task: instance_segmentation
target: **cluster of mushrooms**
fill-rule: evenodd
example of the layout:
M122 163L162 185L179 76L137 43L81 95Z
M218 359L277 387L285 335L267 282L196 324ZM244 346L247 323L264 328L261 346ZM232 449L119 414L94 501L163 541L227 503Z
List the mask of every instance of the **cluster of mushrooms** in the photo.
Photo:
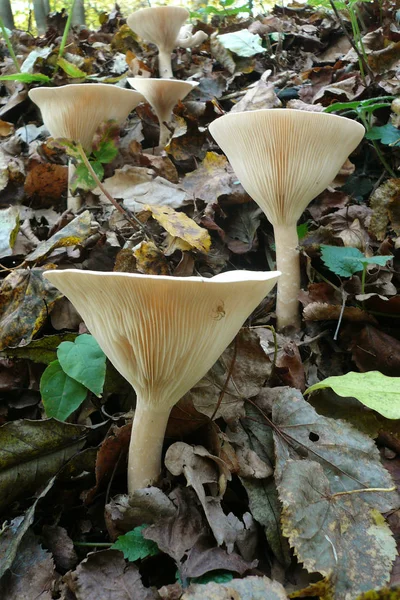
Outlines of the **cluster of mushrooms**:
M309 203L331 183L349 154L358 146L364 134L363 126L349 119L330 114L286 109L267 109L223 115L210 125L209 130L229 159L243 187L262 209L274 228L278 272L229 271L210 278L156 276L113 272L109 273L70 269L46 272L44 276L72 302L112 364L133 385L137 398L128 461L128 490L130 494L157 481L160 475L163 442L170 411L180 398L203 377L234 338L243 323L278 281L276 313L278 328L299 327L300 321L298 303L300 280L297 221ZM95 131L102 122L112 119L121 124L131 111L145 99L151 104L160 121L160 143L165 146L169 133L167 126L173 108L197 83L172 80L171 53L175 46L190 47L205 40L203 32L182 34L182 26L188 15L186 9L174 7L156 7L139 10L128 18L128 25L142 37L158 45L160 79L133 78L127 80L137 91L104 84L76 84L56 89L37 88L30 91L30 97L41 109L45 125L53 137L65 137L90 150Z

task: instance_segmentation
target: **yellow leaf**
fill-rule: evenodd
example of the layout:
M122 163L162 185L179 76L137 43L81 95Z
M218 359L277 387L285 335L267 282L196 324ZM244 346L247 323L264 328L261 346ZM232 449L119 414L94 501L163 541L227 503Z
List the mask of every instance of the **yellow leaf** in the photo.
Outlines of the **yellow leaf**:
M147 205L144 209L151 212L153 216L170 235L174 237L179 238L188 244L191 249L196 249L202 252L208 252L211 245L211 239L207 230L201 227L185 214L177 211L167 206L153 206Z
M135 248L133 253L136 259L136 268L141 273L152 275L170 275L168 264L164 255L158 247L151 241L147 242L143 241Z

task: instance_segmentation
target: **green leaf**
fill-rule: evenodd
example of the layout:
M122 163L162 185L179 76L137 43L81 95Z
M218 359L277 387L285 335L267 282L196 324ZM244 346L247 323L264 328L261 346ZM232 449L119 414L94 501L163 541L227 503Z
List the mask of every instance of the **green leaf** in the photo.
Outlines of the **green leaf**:
M388 419L400 419L400 378L388 377L377 371L372 371L364 373L350 372L341 376L332 376L308 388L305 393L307 394L319 389L330 388L338 395L344 397L355 398L368 407L376 411Z
M131 531L121 536L119 536L115 543L111 546L111 549L122 551L125 559L133 562L139 559L143 559L158 554L159 550L157 544L151 540L144 539L142 535L142 530L146 528L147 524L144 524L135 528Z
M59 58L57 61L57 65L61 67L61 68L69 77L74 78L85 78L87 77L87 73L78 68L77 66L63 58Z
M334 273L341 276L350 277L355 273L363 270L365 265L372 264L383 266L387 263L387 261L393 258L392 256L384 256L366 257L359 249L351 247L339 247L335 246L321 245L321 257L325 265Z
M373 140L380 140L382 144L392 146L400 146L400 130L395 127L390 123L383 126L374 126L366 133L365 138Z
M84 386L67 375L63 370L58 360L51 363L45 370L41 378L40 385L40 390L45 411L47 416L56 418L61 421L65 421L82 403L85 399L87 394L87 390Z
M109 142L102 143L99 150L92 151L97 160L101 163L109 163L116 157L118 153L118 149L112 141L107 141Z
M42 74L20 73L16 73L18 74L6 75L0 76L0 81L18 81L24 83L34 83L32 82L48 83L52 80L47 76Z
M82 162L77 165L72 181L71 189L73 193L78 187L86 191L94 189L97 185L92 176L89 172L86 166ZM91 166L100 180L104 177L104 171L103 167L101 163L97 161L90 161Z
M66 341L74 341L77 335L76 333L64 333L60 334L50 335L35 340L24 346L12 348L6 348L4 351L0 352L0 358L13 358L28 359L36 363L48 364L57 359L57 349L61 342Z
M302 224L297 226L297 232L299 240L300 240L306 236L308 234L309 230L309 226L308 222Z
M311 460L288 460L284 468L281 480L278 484L279 495L282 503L282 524L283 532L289 539L290 546L294 548L298 559L309 572L317 572L329 578L334 587L334 596L337 600L356 597L360 593L385 585L389 580L393 563L397 554L395 541L389 527L380 513L366 504L359 493L347 494L335 493L323 468L319 463Z
M247 29L243 29L238 31L219 35L217 37L222 46L227 49L242 57L250 57L260 53L266 52L261 43L261 37L257 34L253 34Z
M100 398L104 384L106 369L106 356L98 344L94 337L88 334L84 334L77 337L74 342L62 342L57 351L57 357L63 370L72 378L87 388Z

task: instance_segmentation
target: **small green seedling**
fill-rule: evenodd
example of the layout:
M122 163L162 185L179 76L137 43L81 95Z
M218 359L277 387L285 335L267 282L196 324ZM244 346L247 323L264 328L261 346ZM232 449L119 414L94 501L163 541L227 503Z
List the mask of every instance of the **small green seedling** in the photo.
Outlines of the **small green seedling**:
M93 336L86 334L77 337L74 342L62 342L57 349L57 359L49 364L42 376L40 383L40 390L45 411L47 416L64 421L81 405L87 396L88 390L100 397L102 393L105 379L106 367L106 357Z

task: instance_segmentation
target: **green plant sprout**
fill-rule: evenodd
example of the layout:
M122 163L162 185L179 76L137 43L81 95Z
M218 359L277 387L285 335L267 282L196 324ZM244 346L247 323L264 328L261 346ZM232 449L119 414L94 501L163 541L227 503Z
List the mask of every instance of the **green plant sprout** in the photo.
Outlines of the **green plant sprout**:
M376 127L372 125L373 114L376 110L390 107L392 101L395 97L391 95L385 96L377 97L366 100L347 102L337 102L324 109L324 112L331 113L341 113L341 116L348 116L355 115L357 119L361 121L367 131L365 137L371 141L378 157L384 167L391 177L396 178L397 176L387 162L378 145L376 140L380 140L385 145L400 145L400 131L390 124L380 127ZM386 143L389 139L389 144Z
M250 1L240 6L234 6L236 0L219 0L219 7L217 7L207 4L201 7L196 11L190 11L190 18L204 20L206 23L209 15L216 15L223 18L237 15L240 13L246 13L250 14L252 11L252 2Z
M0 28L5 42L16 69L16 72L19 73L21 72L19 64L16 56L10 39L9 32L5 26L2 18L0 16Z
M321 245L321 259L330 271L340 276L350 277L357 272L362 271L361 280L361 294L365 294L365 288L366 274L368 265L385 266L387 262L394 257L390 255L382 256L366 257L358 248L352 247L342 247L325 245Z
M311 6L320 6L325 8L332 9L335 15L340 23L344 33L348 39L357 55L361 77L365 84L365 78L366 70L370 71L364 45L362 39L362 35L359 23L359 17L357 4L360 2L370 2L373 0L308 0L308 4ZM347 17L349 18L352 30L353 38L348 34L345 24L339 11L345 12Z

